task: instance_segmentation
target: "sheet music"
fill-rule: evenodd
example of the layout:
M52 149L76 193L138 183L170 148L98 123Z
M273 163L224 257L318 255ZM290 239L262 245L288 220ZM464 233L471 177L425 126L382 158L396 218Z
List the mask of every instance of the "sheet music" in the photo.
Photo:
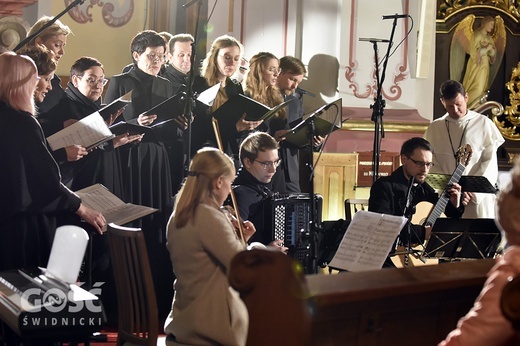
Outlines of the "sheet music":
M101 184L96 184L76 192L81 199L83 203L89 207L102 213L105 218L107 223L114 223L118 225L122 225L159 210L154 208L128 203L126 203L113 194Z
M213 86L201 92L197 98L197 100L210 107L212 106L220 88L220 83L218 83Z
M342 240L334 257L330 263L330 267L342 269L355 272L381 269L384 262L396 238L406 223L407 219L401 216L397 216L382 214L366 211L358 211L355 214Z
M90 115L54 134L48 137L47 140L52 150L55 150L72 145L80 145L86 148L101 144L104 140L109 139L114 137L100 114L96 111Z

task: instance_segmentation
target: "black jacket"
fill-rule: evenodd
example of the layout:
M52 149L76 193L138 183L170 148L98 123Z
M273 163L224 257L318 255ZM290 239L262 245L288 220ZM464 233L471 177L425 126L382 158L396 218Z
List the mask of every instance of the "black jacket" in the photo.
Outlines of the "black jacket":
M237 202L240 216L244 220L249 220L255 225L256 233L251 237L250 242L260 242L266 245L270 243L273 239L272 229L267 229L265 219L270 215L266 215L269 206L270 200L273 194L270 188L270 184L266 184L259 181L244 168L242 168L238 172L233 187Z
M369 206L369 210L374 212L399 216L403 216L406 203L406 196L408 188L408 179L404 176L403 167L400 167L388 177L380 177L373 185L370 191ZM413 197L411 205L415 207L419 202L426 201L434 204L438 201L439 197L433 188L425 182L411 189L411 193ZM411 233L412 235L412 243L422 243L425 239L425 228L420 225L412 225ZM445 212L447 216L457 218L462 216L465 207L455 208L452 203L448 202ZM407 243L408 237L408 227L405 225L399 236L403 243Z

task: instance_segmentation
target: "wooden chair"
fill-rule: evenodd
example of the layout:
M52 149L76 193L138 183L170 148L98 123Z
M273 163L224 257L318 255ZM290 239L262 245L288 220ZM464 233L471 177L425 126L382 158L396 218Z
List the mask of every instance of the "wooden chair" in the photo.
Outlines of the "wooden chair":
M137 345L149 345L164 344L165 340L161 338L158 344L158 332L159 328L157 304L148 256L143 233L139 228L122 227L111 223L108 227L109 246L117 293L118 307L118 334L117 345L122 345L126 342Z
M310 345L311 317L307 303L308 293L302 268L294 260L278 251L255 249L248 251L243 251L234 257L230 266L229 279L231 286L237 290L248 309L249 317L249 324L247 346L280 345L296 345L303 346Z
M345 202L345 219L348 220L352 220L353 216L357 211L362 210L368 210L368 199L346 199Z

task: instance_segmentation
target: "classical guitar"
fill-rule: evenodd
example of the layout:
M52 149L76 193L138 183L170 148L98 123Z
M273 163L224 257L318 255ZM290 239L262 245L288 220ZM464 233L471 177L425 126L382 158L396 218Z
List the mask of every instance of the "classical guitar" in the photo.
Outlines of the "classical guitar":
M416 211L412 218L412 224L420 224L427 226L433 227L437 219L442 216L446 206L449 201L449 195L447 191L453 183L458 183L466 166L471 158L472 152L471 146L468 143L466 146L458 149L457 154L457 166L444 189L440 195L439 199L435 205L429 202L421 202L416 205ZM391 257L392 262L398 267L400 268L405 266L405 254L406 250L404 246L399 246L396 252L397 254ZM408 265L411 266L419 266L438 263L438 259L423 259L410 255ZM419 252L424 249L423 244L421 244L412 249Z
M439 199L435 205L429 202L419 202L416 207L416 212L412 217L412 224L421 224L424 226L430 226L432 228L438 218L445 215L443 213L449 200L449 194L447 191L453 183L458 183L466 166L471 158L472 152L472 147L468 143L467 145L458 149L457 154L457 166L441 194L439 195Z

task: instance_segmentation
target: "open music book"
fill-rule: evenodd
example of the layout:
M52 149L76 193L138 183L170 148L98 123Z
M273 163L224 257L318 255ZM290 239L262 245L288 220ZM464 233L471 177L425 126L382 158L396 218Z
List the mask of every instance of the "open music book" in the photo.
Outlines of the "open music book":
M152 130L153 126L152 127L129 123L122 121L119 122L114 124L109 127L109 128L113 134L117 136L125 133L129 133L130 135L141 134L145 134Z
M73 145L80 145L84 147L88 150L92 149L114 138L115 136L109 129L98 110L90 115L48 137L47 140L52 150L56 150L62 148Z
M142 217L158 211L158 209L129 203L126 203L110 192L106 187L101 184L95 184L93 185L75 192L81 199L82 202L89 207L102 213L106 220L106 223L114 223L118 225L122 225Z
M253 99L242 94L235 94L229 98L226 102L215 111L212 115L220 122L231 123L235 124L240 119L245 112L246 114L245 120L250 121L257 121L262 120L267 121L279 111L286 107L286 106L295 99L288 100L272 108L269 107Z
M303 147L309 144L309 126L311 121L314 121L314 135L324 137L332 132L341 128L342 98L330 103L322 106L315 110L303 120L291 129L284 135L285 139L282 143L285 142L290 144L299 148Z
M186 92L179 92L169 98L146 111L141 114L146 115L157 115L157 119L153 122L157 123L161 123L172 120L177 117L183 115L183 102L186 96Z
M390 251L395 240L407 221L406 217L382 214L366 211L359 211L355 213L335 254L329 265L331 267L355 272L381 269L384 262Z
M198 95L197 100L207 106L212 106L220 88L220 83L218 83L213 86L205 90Z
M108 120L111 115L115 113L121 109L123 109L131 103L132 91L132 90L122 96L108 104L103 107L98 111L103 118L103 119Z

